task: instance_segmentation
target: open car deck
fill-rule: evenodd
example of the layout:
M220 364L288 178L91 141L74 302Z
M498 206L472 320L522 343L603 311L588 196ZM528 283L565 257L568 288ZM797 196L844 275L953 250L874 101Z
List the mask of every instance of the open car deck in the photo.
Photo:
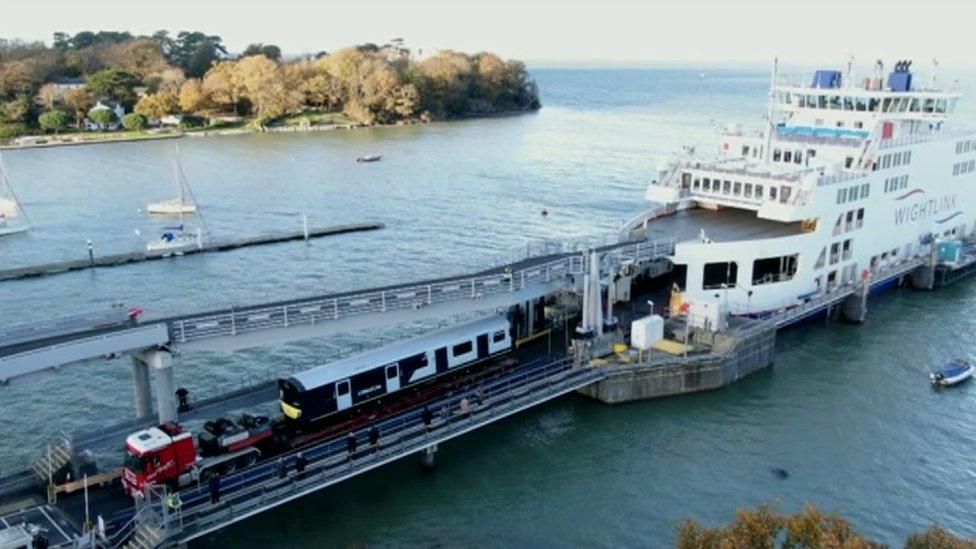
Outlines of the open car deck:
M708 238L716 242L730 242L772 238L790 236L802 233L800 222L785 223L758 218L754 211L734 209L724 209L714 210L695 208L655 219L649 222L647 228L647 236L651 239L675 238L678 243L699 239L702 229Z

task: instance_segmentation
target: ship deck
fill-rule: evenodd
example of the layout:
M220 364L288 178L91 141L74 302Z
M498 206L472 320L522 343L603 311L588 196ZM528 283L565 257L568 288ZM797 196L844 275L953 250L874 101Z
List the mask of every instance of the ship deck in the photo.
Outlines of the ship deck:
M734 209L723 209L715 210L696 208L654 219L648 223L646 235L651 239L662 239L673 238L679 243L698 239L703 228L706 236L715 242L730 242L783 237L802 234L800 222L786 223L759 218L754 211Z

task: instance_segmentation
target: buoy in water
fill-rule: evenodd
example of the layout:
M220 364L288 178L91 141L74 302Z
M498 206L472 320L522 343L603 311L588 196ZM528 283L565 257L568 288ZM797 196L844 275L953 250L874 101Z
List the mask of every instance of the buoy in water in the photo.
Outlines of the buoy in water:
M782 468L772 468L772 472L776 478L781 479L786 479L790 476L788 471Z
M548 211L546 208L542 208L541 212L540 212L542 216L546 216L548 215Z

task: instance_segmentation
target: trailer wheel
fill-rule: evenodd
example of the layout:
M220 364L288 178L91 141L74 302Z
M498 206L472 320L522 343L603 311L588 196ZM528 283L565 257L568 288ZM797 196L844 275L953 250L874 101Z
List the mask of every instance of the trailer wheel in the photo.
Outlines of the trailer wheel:
M199 480L201 483L205 483L209 482L211 478L217 476L216 471L212 468L207 468L202 470L199 476Z
M236 460L229 460L222 465L222 473L225 475L229 475L234 473L237 469L237 465Z

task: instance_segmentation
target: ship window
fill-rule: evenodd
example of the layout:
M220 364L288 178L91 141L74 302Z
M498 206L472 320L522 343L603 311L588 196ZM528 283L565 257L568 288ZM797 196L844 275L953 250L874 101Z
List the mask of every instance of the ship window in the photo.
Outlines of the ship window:
M452 356L457 357L469 353L473 350L473 346L471 341L467 341L453 346L452 351Z
M845 167L850 169L853 163L853 157L846 157L845 162Z
M923 112L928 113L932 113L934 109L934 99L929 98L931 99L925 99L923 110Z
M799 164L803 163L802 162L802 152L797 150L794 154L794 163Z
M936 103L936 112L939 113L945 113L947 109L947 101L944 99L939 99Z
M750 183L746 183L744 187L744 196L747 198L751 198L753 193L753 185Z
M870 184L861 184L861 198L867 198L869 195L870 188Z
M816 108L816 101L815 96L811 95L805 97L807 97L807 107L812 108Z
M830 101L830 108L833 109L837 110L841 108L841 100L839 96L831 96Z
M387 366L386 371L386 375L387 379L393 379L397 377L397 366L395 365L390 365L392 366Z
M781 151L778 149L774 149L773 152L773 161L777 161L776 162L780 161L781 157Z
M337 396L343 396L349 393L350 389L350 385L347 379L342 382L337 383L336 388L336 392Z
M912 151L906 151L905 154L905 164L909 164L911 161L911 155Z
M710 188L711 182L710 178L703 178L703 189L705 190L709 190Z
M883 103L882 110L885 112L891 112L892 100L891 98L884 98Z
M858 97L857 99L856 97L856 110L859 111L866 111L867 107L866 99Z
M836 264L839 260L839 243L832 243L830 250L830 265Z
M742 150L742 156L747 156L749 155L749 151L750 149L748 145L743 145Z
M912 98L911 100L910 107L910 111L913 112L919 112L921 106L920 102L918 98Z
M806 100L805 96L801 95L797 95L797 102L799 107L806 107Z
M771 186L769 190L769 199L774 201L776 199L777 191L776 187L775 186Z
M787 163L791 162L792 158L792 151L787 150L783 152L783 161Z
M818 96L818 108L822 109L826 109L827 107L827 97L823 95L819 95L821 96Z
M701 181L698 177L693 180L693 189L696 190L700 190L701 186Z
M797 269L797 254L757 259L753 262L752 280L752 284L757 285L787 281L792 279L796 273Z
M901 153L897 153L893 155L892 162L892 167L897 167L901 165L902 156Z
M492 339L493 343L498 343L504 341L506 336L506 332L504 330L500 330L495 332L494 333Z
M731 188L731 181L727 180L723 180L722 190L723 194L727 194L726 195L730 194Z
M733 194L737 196L741 195L742 191L742 184L739 182L734 182Z
M854 122L854 127L859 129L863 128L863 122L859 121L855 121L857 122Z
M847 192L846 188L840 188L837 192L837 204L843 204L846 202Z
M869 101L869 111L873 112L877 112L879 109L880 104L880 100L877 98L871 98Z
M854 109L854 104L853 100L850 96L846 96L843 98L844 104L844 110L849 111L853 111Z
M760 200L763 196L763 186L758 184L757 184L755 188L755 194L756 198L760 198Z
M715 263L705 263L703 271L703 289L710 289L719 288L723 286L735 286L737 279L737 264L734 262L717 262Z

